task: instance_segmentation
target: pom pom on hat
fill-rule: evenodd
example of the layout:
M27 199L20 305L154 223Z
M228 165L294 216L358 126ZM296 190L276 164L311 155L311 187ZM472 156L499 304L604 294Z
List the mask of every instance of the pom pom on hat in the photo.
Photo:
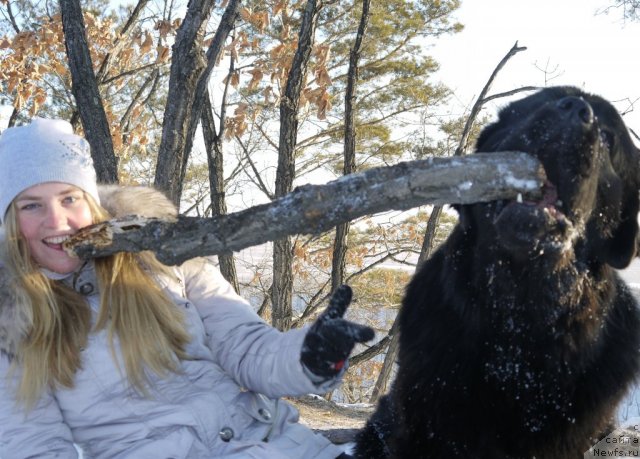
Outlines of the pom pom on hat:
M27 188L47 182L59 182L71 184L85 191L98 203L100 203L97 187L97 180L88 142L74 133L71 124L63 120L34 118L30 124L6 129L0 136L0 219L4 220L4 216L14 198Z

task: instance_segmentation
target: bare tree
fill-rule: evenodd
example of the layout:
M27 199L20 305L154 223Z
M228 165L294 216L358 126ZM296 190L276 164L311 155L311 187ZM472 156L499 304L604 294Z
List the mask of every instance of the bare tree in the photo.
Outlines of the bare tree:
M208 82L211 72L221 53L225 42L238 16L240 0L230 0L226 8L213 40L205 56L202 50L204 28L215 4L215 0L194 0L189 2L186 15L177 33L174 46L166 108L164 113L163 130L156 168L155 185L166 193L175 204L179 206L187 163L195 133L201 114Z
M349 65L347 77L347 86L345 94L345 120L344 161L343 171L345 176L356 171L356 157L355 111L356 91L358 76L358 65L362 44L370 14L369 9L371 0L363 0L361 16L355 41L350 52ZM347 240L350 226L350 222L346 222L336 227L336 231L332 258L331 287L332 291L336 290L344 281L345 273L345 262L347 250Z
M222 101L222 107L220 117L219 130L216 130L215 123L213 116L213 109L208 91L205 93L204 108L201 115L203 135L207 154L209 174L209 179L212 213L214 216L219 215L225 215L227 210L225 195L222 140L224 133L224 126L226 106L226 89ZM235 291L239 293L238 279L233 255L230 253L222 253L218 256L220 264L220 269L222 274L229 283L234 287Z
M118 183L117 164L108 122L99 91L87 42L85 27L81 6L79 0L60 0L60 5L67 53L72 80L72 89L85 133L85 136L91 147L91 152L99 182L106 183Z
M282 197L291 191L295 174L295 155L298 130L298 113L300 97L313 45L319 13L322 6L322 0L308 0L303 14L297 49L288 75L286 87L280 106L280 131L278 155L278 165L276 175L275 198ZM293 279L292 266L293 260L292 245L289 238L275 240L273 250L273 283L271 291L271 298L273 311L272 320L273 326L283 331L290 328L292 316L292 301Z

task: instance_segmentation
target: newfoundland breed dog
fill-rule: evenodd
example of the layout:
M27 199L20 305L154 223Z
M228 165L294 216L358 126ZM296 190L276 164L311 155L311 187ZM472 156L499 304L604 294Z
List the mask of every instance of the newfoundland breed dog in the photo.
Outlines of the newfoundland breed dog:
M399 317L400 333L398 371L394 385L357 438L356 457L363 459L382 458L411 459L578 459L610 429L616 406L634 380L639 367L640 317L635 299L615 270L627 267L637 252L640 176L640 154L615 108L602 98L572 87L555 87L542 90L502 108L497 121L483 130L476 145L479 152L524 151L542 162L547 176L542 199L532 202L520 199L458 206L459 222L446 242L425 262L408 286Z

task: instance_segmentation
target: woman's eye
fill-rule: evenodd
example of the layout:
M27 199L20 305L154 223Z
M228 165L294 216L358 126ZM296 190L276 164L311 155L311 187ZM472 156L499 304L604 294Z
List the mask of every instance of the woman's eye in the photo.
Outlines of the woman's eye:
M20 207L20 210L22 210L26 211L35 209L39 206L38 205L37 203L27 203L29 204L25 204Z
M79 198L76 196L66 196L63 200L64 203L68 204L72 204L78 201Z

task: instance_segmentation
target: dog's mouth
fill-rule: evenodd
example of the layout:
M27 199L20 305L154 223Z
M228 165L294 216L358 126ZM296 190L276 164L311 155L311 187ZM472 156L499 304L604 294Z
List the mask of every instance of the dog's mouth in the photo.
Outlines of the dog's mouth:
M553 249L557 250L562 248L569 237L573 225L563 209L564 205L563 201L559 198L556 186L548 181L543 185L542 196L538 201L524 200L520 196L515 200L502 201L497 204L493 223L497 233L499 243L506 249L527 253L534 251Z
M542 211L549 220L555 220L559 224L565 222L567 218L565 214L562 210L563 202L559 199L557 189L552 183L547 180L543 186L541 199L537 201L527 200L522 200L522 195L518 195L518 199L502 201L497 211L496 219L500 217L501 212L506 208L512 206L519 206L535 212Z

